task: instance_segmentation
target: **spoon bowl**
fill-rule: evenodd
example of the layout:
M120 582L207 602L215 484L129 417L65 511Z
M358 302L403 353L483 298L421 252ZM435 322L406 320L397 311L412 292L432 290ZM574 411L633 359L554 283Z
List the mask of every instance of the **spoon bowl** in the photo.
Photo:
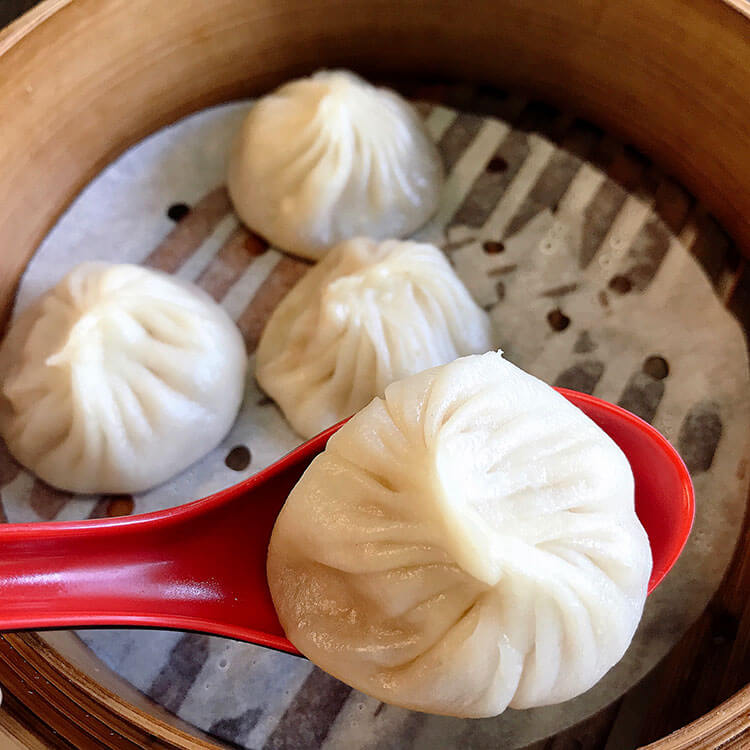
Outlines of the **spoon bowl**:
M198 631L249 642L292 653L299 653L286 638L276 616L266 579L266 553L275 520L288 495L314 457L318 455L343 422L309 440L266 469L236 485L201 500L162 511L124 518L57 523L0 525L0 630L113 626L141 626ZM694 518L694 493L689 473L675 449L658 431L632 413L594 397L565 389L556 389L610 435L628 457L635 479L635 509L648 535L654 559L648 593L658 585L676 561L687 540Z

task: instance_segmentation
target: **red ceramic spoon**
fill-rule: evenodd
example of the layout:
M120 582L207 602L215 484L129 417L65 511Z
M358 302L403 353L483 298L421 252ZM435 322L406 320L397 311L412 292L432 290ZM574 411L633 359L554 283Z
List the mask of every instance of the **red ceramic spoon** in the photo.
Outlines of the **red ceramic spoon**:
M126 518L57 523L0 525L0 630L110 626L143 626L201 631L297 653L280 628L268 589L265 569L267 548L274 521L287 496L313 458L322 451L339 424L318 435L260 473L239 484L207 498L164 511ZM588 395L560 389L561 393L606 431L627 455L635 476L636 510L649 536L654 563L648 592L660 582L677 559L689 535L694 515L694 493L689 475L677 452L655 429L627 411Z

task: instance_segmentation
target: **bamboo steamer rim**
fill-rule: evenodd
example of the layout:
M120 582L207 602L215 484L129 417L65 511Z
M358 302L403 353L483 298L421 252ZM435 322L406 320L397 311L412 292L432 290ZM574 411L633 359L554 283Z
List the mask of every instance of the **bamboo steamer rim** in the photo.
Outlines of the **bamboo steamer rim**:
M525 88L554 101L567 102L584 115L654 155L711 208L737 240L745 257L750 255L750 52L750 4L742 0L609 0L594 5L588 0L539 0L531 6L522 0L476 2L471 14L461 13L461 0L443 0L438 14L431 0L416 0L404 6L395 0L359 0L356 14L346 15L346 0L290 0L273 8L260 0L189 0L155 5L147 0L47 0L0 32L0 104L5 120L0 146L0 301L0 324L8 317L17 280L36 246L77 193L106 163L149 132L203 106L261 91L295 74L316 67L347 65L377 72L415 71ZM68 661L54 645L33 632L0 636L0 683L5 687L7 711L0 711L0 740L22 747L94 747L215 748L222 745L138 703L132 691L104 668L102 685ZM647 748L653 750L740 746L750 729L750 685L712 711ZM750 571L742 573L742 542L721 589L748 586ZM612 40L619 42L617 64L612 63Z

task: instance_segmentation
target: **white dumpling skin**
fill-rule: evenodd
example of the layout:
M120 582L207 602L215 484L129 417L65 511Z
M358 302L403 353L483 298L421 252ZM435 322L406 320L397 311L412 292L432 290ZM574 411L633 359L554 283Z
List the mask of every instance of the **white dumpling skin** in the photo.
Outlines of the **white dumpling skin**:
M355 238L341 243L299 281L274 311L263 332L257 352L256 377L261 387L277 402L293 428L304 437L310 437L358 411L395 380L472 353L483 353L494 348L489 317L474 301L441 251L433 245L391 239L381 243L365 238Z
M335 434L292 491L273 529L267 562L268 582L281 624L292 643L318 666L358 689L382 701L422 711L465 717L494 716L508 707L525 708L566 701L592 687L623 655L641 618L651 567L649 541L634 511L634 483L628 461L613 441L580 411L551 388L493 353L466 357L394 383Z
M442 161L420 118L412 106L393 91L375 87L347 71L325 71L286 84L254 104L240 129L228 163L228 189L237 214L249 227L283 250L317 260L336 242L363 234L379 239L407 236L425 223L436 210L444 178Z
M16 320L0 349L0 431L14 457L52 486L79 493L127 493L145 490L170 478L214 448L231 428L243 397L247 363L244 342L235 324L206 292L166 274L133 265L91 262L79 265Z

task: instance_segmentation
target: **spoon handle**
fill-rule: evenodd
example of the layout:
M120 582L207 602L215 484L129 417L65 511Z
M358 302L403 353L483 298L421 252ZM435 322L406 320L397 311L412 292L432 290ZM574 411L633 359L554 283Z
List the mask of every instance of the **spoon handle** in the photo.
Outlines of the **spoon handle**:
M284 501L312 459L321 452L339 424L298 447L272 465L240 483L201 500L154 513L121 518L72 522L0 525L0 630L105 626L143 626L202 631L258 643L291 652L296 650L285 638L274 609L266 579L266 553L273 525Z
M162 584L171 564L165 542L169 537L153 517L136 517L79 522L0 525L0 630L93 625L124 625L137 622L143 624L142 612L147 608L157 620L160 614L168 614L170 603ZM178 537L182 523L171 523L172 538ZM180 581L175 579L172 592L179 596Z

